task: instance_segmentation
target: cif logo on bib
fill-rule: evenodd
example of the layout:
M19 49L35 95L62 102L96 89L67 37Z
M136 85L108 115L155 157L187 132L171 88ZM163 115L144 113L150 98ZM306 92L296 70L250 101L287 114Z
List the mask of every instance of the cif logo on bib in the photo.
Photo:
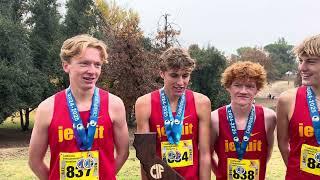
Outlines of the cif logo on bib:
M241 174L245 174L246 171L245 170L242 166L237 166L236 170L235 168L236 173Z
M320 152L318 152L314 155L314 159L319 163L320 163Z
M164 171L164 167L160 164L155 164L151 167L150 172L150 174L152 178L156 179L160 179L162 178L162 174Z
M90 156L87 158L82 158L78 160L76 165L78 169L91 169L95 164L95 160L91 157Z

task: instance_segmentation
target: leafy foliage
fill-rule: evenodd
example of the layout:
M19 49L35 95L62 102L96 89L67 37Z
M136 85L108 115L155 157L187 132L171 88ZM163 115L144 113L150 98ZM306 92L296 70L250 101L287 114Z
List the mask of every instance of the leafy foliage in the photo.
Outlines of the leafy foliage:
M288 44L284 38L279 38L276 42L269 44L264 47L264 50L268 52L270 57L272 61L273 67L275 68L276 74L279 78L280 77L284 76L286 72L290 71L292 72L296 72L297 70L297 64L295 60L295 57L292 51L293 47L293 46Z
M156 82L156 77L158 77L157 66L158 54L149 52L144 49L144 39L141 31L138 25L139 23L139 17L133 10L126 10L119 7L115 3L107 4L103 1L98 1L98 8L100 12L100 18L102 21L102 25L103 33L108 43L109 51L109 63L104 67L101 84L115 94L122 98L126 107L128 123L129 125L133 125L134 121L133 116L133 107L135 102L138 97L158 88L160 84Z
M220 82L221 74L226 67L226 59L222 53L215 48L210 46L204 49L204 48L200 49L197 45L191 45L189 48L190 55L196 60L196 67L191 76L191 87L194 91L199 92L209 97L212 103L212 109L215 109L228 103L229 99L227 93L221 85Z
M13 113L27 107L34 106L41 100L40 95L42 93L41 84L43 83L42 79L42 75L38 70L34 68L31 59L27 34L27 30L23 27L21 23L13 21L9 16L0 16L0 38L1 42L0 49L0 97L1 101L0 114L0 123Z

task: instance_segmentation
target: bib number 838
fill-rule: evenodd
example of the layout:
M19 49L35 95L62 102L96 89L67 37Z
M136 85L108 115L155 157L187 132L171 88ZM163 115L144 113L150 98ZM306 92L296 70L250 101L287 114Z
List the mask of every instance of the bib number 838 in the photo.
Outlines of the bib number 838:
M249 171L245 171L241 174L239 174L234 168L233 173L233 179L244 179L253 180L255 179L254 175L254 171L250 170Z
M307 167L311 169L320 168L320 163L318 163L315 159L311 158L308 158Z

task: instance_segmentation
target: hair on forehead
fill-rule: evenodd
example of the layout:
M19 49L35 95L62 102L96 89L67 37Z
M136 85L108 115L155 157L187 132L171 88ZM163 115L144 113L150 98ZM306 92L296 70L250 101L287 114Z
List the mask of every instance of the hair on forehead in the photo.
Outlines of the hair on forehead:
M172 47L164 51L160 57L160 70L162 71L166 71L170 69L191 69L191 72L195 67L195 60L191 58L187 50L186 50L182 48Z
M107 62L107 55L108 57L107 51L106 53L107 48L106 44L102 41L95 38L87 34L82 34L70 38L64 41L62 46L61 49L60 55L61 61L65 61L68 62L74 57L81 56L85 49L88 48L95 48L99 50L101 59L103 62Z
M306 38L302 43L301 43L294 48L293 51L296 56L296 57L300 58L303 56L315 56L320 57L320 34Z
M250 61L240 61L228 66L222 74L221 79L221 83L225 88L229 88L231 85L233 81L237 80L242 81L246 81L251 80L255 82L256 84L257 89L259 90L265 86L266 82L266 72L264 68L258 63L254 63Z

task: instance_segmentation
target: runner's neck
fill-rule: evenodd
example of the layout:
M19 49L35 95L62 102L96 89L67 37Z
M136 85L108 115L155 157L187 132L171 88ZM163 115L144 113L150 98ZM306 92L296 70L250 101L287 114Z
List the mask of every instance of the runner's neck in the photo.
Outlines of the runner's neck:
M165 88L164 89L165 93L169 100L170 105L172 112L175 112L176 110L176 106L177 108L178 101L180 97L181 96L176 96L172 95L172 93L168 90Z
M73 88L71 84L70 87L73 96L74 96L77 106L78 110L81 111L85 111L90 110L91 105L92 101L93 94L94 92L94 88L89 90L83 90L79 88Z
M249 114L251 110L252 104L249 104L245 106L241 106L237 104L231 102L231 105L232 111L234 115L236 122L238 122L247 121L249 116Z

